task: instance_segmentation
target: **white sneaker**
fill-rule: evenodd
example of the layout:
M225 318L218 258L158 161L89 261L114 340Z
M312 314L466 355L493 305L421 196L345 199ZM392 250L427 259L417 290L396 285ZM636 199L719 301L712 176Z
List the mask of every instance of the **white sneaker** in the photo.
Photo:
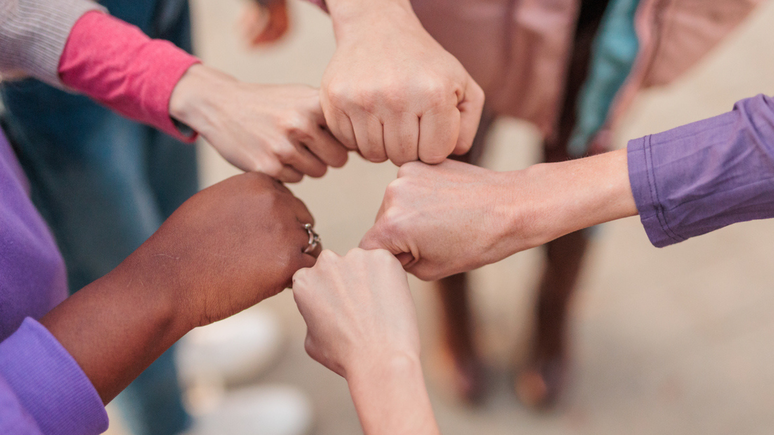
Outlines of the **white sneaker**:
M313 415L311 402L304 393L296 388L284 386L258 386L242 388L225 394L213 410L201 416L195 416L194 425L185 435L304 435L309 433L312 427Z
M176 360L182 385L193 385L203 379L208 380L218 379L226 384L235 384L253 378L266 369L279 357L283 342L279 321L274 314L263 308L255 307L236 315L210 325L192 330L181 339L176 349Z

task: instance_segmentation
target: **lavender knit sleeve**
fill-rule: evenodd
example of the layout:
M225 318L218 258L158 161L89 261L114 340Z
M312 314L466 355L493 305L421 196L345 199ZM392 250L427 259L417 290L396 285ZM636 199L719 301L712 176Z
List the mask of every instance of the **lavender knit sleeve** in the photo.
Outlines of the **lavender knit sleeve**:
M642 223L651 242L658 247L674 244L737 222L774 217L774 100L762 95L739 101L732 111L716 117L690 124L662 133L630 141L628 147L629 179Z
M81 16L91 10L105 10L101 6L91 0L0 0L0 73L14 73L23 72L54 86L62 87L57 70L60 58L71 29Z
M44 327L31 318L27 318L17 331L0 344L0 433L7 434L85 435L103 433L108 427L107 414L99 396L89 380L72 357Z

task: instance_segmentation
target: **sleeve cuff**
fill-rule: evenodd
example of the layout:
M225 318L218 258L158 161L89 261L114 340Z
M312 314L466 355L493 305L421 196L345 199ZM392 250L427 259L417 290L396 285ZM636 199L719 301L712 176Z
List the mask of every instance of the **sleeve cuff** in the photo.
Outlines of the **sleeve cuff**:
M0 16L0 68L21 71L56 87L63 87L57 72L57 67L70 32L79 18L89 11L96 10L104 11L103 7L92 1L84 0L61 0L57 1L27 0L11 2L11 7Z
M28 317L17 331L0 344L0 374L14 391L25 410L34 418L43 434L91 434L104 432L108 427L108 416L100 398L90 381L72 357L48 331L44 326Z
M651 136L646 136L642 138L632 140L628 143L627 152L629 178L633 194L641 222L651 243L657 247L663 247L683 241L686 239L676 234L669 228L664 211L659 199L653 166L651 151Z
M192 142L196 139L196 133L184 127L178 128L169 114L169 103L173 89L188 69L201 61L167 41L150 39L136 27L103 13L88 13L77 22L67 42L59 66L59 73L63 83L74 90L85 94L124 116L155 127L181 141Z

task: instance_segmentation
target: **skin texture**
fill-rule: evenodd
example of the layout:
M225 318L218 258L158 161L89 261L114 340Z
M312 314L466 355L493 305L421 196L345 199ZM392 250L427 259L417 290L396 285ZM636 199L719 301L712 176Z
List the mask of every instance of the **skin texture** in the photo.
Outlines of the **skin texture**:
M638 214L628 179L626 149L593 157L560 163L536 165L525 170L499 173L459 162L449 161L433 166L413 162L400 168L398 179L389 184L375 224L362 239L360 246L365 249L385 249L398 256L406 270L425 280L433 280L480 267L500 260L520 251L540 245L574 231L607 221Z
M170 100L170 115L200 133L225 159L238 168L247 171L263 172L283 182L298 182L306 175L319 178L326 173L328 166L341 167L347 162L347 149L333 137L327 129L319 100L319 90L301 85L266 85L242 83L223 73L199 64L191 67L176 85Z
M191 329L228 317L280 292L290 284L291 277L299 268L312 266L319 251L303 254L308 239L301 223L313 223L313 218L302 202L278 182L263 174L250 173L233 177L200 192L184 203L146 242L110 273L81 290L48 313L41 321L73 357L87 375L105 403L109 402L167 348Z
M453 153L462 154L470 148L477 129L484 101L484 93L455 57L447 52L424 30L407 0L331 0L327 2L334 25L337 49L324 74L320 94L324 115L330 130L347 148L358 151L365 158L374 162L390 160L397 165L418 160L428 163L439 163Z
M383 250L368 251L353 249L344 258L330 251L324 251L313 268L299 270L293 277L293 291L295 300L308 328L305 346L310 356L328 368L346 378L365 433L369 435L392 434L439 434L430 404L420 364L420 346L416 315L405 272L393 255Z

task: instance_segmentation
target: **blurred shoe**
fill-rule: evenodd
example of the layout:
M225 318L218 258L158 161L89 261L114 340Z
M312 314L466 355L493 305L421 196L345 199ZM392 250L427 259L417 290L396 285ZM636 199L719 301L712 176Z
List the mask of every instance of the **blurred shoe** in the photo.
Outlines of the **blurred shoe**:
M518 397L523 404L531 409L547 411L556 407L563 392L566 378L566 364L563 358L558 357L544 361L534 362L518 374L515 383L515 390Z
M266 309L255 307L231 317L204 327L194 329L181 339L177 347L176 359L182 384L190 386L205 380L209 383L212 379L227 384L234 384L254 378L269 367L276 361L281 352L283 341L279 322L275 315Z
M225 394L213 410L205 414L195 417L193 426L185 435L304 435L309 433L312 427L313 419L312 405L307 396L297 388L285 386L258 386L239 389Z

